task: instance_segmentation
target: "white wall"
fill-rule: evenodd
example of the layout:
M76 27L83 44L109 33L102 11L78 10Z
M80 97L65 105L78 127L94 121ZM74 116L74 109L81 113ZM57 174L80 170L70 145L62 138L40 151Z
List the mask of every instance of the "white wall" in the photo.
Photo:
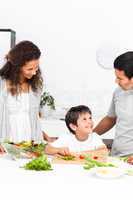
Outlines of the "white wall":
M56 104L65 108L74 104L81 104L85 103L92 106L97 115L105 113L108 107L113 90L115 86L114 81L114 76L113 71L101 69L96 62L96 51L103 45L107 43L116 45L118 47L120 46L124 48L132 48L133 44L133 28L132 21L133 17L132 6L132 1L108 0L59 0L47 0L29 1L25 0L21 1L15 0L10 1L8 0L1 1L0 10L0 28L9 28L14 29L17 33L17 41L28 39L33 41L42 49L42 55L41 66L45 76L45 83L47 90L51 92L56 99Z

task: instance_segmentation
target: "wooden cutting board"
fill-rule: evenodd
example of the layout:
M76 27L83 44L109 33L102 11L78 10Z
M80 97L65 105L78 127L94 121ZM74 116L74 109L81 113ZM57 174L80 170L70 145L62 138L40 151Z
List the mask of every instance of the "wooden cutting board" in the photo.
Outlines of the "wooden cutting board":
M106 162L107 161L108 153L107 151L103 150L96 150L94 151L82 152L79 154L80 153L76 153L78 154L74 153L75 157L74 160L65 160L64 161L63 156L59 155L55 155L52 160L52 163L55 164L83 164L87 161L83 158L81 157L84 156L88 156L92 159L102 162Z

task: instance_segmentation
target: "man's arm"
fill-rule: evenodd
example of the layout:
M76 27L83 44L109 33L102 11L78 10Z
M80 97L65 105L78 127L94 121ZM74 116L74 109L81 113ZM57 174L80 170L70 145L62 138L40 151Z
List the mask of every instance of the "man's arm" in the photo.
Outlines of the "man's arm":
M110 130L116 123L116 117L111 117L107 116L103 118L93 130L93 132L95 132L100 135L101 135Z

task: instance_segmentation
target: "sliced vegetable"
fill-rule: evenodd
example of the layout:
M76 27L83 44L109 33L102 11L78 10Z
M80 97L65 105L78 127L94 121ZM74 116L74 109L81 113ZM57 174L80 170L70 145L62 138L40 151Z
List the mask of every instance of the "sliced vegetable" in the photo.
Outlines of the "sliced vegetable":
M93 159L97 160L98 158L98 156L94 156Z
M38 144L32 144L28 146L23 145L25 146L21 146L21 149L25 150L25 151L33 153L35 156L40 156L44 154L44 150L46 145L45 143L42 143Z
M132 165L133 165L133 155L128 155L130 156L124 156L119 158L119 159Z
M84 155L80 155L79 158L81 159L85 159L85 156Z
M106 163L98 161L95 160L90 158L91 157L87 157L85 158L86 162L84 166L84 169L90 169L94 167L116 167L116 166L110 163Z
M66 156L61 156L61 159L66 160L75 160L75 156L71 155L64 155Z
M128 158L128 156L122 156L124 157L120 157L119 159L125 162L127 162Z

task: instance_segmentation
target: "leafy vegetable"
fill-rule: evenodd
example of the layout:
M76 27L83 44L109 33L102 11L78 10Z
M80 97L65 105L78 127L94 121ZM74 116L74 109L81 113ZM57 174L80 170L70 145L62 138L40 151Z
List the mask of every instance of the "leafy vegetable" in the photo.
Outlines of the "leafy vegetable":
M27 163L26 164L24 167L24 169L29 170L34 170L38 171L47 170L52 170L51 164L48 162L46 155L42 155L44 156L41 156L37 158L36 158L31 161Z
M110 163L106 163L94 160L89 157L87 157L85 158L86 162L84 166L84 169L88 169L88 170L94 167L116 167L116 166Z

